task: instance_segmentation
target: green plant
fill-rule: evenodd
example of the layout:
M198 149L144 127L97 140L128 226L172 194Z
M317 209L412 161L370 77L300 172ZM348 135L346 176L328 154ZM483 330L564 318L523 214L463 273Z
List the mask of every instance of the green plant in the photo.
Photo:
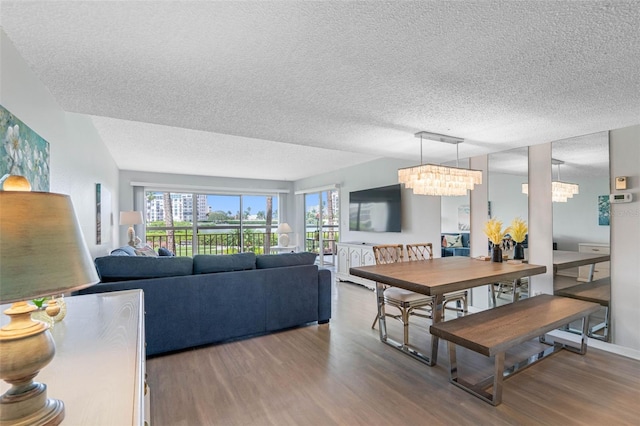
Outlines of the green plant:
M32 301L39 309L42 308L43 305L46 299L46 297L41 297L43 298L32 299Z

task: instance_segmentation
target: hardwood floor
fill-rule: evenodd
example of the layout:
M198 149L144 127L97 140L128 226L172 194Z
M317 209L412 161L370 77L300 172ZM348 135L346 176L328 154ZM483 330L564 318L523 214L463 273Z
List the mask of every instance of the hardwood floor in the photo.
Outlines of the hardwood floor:
M404 424L525 425L531 424L560 425L636 425L640 419L640 361L627 358L590 348L584 357L564 350L505 381L502 405L494 407L448 383L448 361L444 344L440 345L438 366L429 367L380 342L377 330L369 328L376 312L374 293L358 285L347 283L335 283L333 290L333 315L330 324L307 326L269 335L152 358L147 361L148 380L151 391L151 424L155 426L170 425L357 425ZM470 366L459 373L480 377L491 373L491 360L466 351L458 351L458 363ZM418 346L426 348L430 342L426 322L411 327L411 340ZM401 338L400 323L388 319L390 335ZM534 340L520 349L532 354L539 344ZM516 356L522 354L507 354L507 363Z

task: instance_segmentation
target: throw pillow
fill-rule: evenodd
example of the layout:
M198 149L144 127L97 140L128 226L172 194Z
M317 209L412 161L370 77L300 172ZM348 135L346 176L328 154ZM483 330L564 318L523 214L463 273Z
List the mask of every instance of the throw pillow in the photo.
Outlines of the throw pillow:
M458 235L449 235L446 240L447 242L447 247L463 247L462 241L462 237L459 233Z
M123 246L115 249L111 251L110 255L119 256L136 256L135 252L134 247L126 245L128 246Z
M164 247L160 247L158 250L158 255L161 256L174 256L174 254L170 251Z
M154 251L152 247L151 247L147 245L142 247L136 248L134 250L137 256L158 257L158 254Z

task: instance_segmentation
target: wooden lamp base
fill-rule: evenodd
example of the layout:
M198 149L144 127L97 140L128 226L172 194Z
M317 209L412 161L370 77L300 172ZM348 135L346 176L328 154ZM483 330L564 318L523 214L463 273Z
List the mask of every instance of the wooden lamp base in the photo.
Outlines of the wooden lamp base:
M55 344L48 330L49 325L39 321L31 321L31 313L36 307L23 302L17 302L4 312L11 317L11 322L0 329L0 377L13 386L0 397L0 426L57 425L61 423L64 418L64 405L61 401L47 398L46 385L32 381L41 370L53 359L55 352Z

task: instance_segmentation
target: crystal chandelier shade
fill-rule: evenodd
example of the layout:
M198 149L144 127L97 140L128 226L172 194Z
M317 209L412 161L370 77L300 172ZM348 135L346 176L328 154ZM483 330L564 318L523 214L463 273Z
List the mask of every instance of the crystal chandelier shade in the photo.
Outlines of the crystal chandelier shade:
M458 138L425 132L419 132L414 135L420 138L421 146L421 165L404 168L398 170L398 179L399 183L404 184L406 188L412 189L414 194L419 195L444 196L461 196L466 195L468 190L473 190L475 185L482 183L482 172L478 170L474 170L430 164L422 164L422 145L423 137L429 139L441 142L456 144L456 149L463 140ZM458 159L458 150L456 156Z
M573 198L574 195L579 194L579 185L560 181L560 165L565 163L562 160L552 159L552 164L557 166L558 180L556 181L552 181L552 202L567 202L569 198ZM528 184L523 182L522 187L522 193L529 195L528 194Z
M468 190L473 190L475 185L482 183L482 172L478 170L472 170L428 164L405 168L398 170L398 180L408 188L412 189L414 194L419 195L448 196L459 196L466 195Z
M552 202L567 202L570 197L571 199L574 195L579 194L579 185L577 184L563 182L557 181L552 181ZM528 195L528 184L522 184L522 192Z

